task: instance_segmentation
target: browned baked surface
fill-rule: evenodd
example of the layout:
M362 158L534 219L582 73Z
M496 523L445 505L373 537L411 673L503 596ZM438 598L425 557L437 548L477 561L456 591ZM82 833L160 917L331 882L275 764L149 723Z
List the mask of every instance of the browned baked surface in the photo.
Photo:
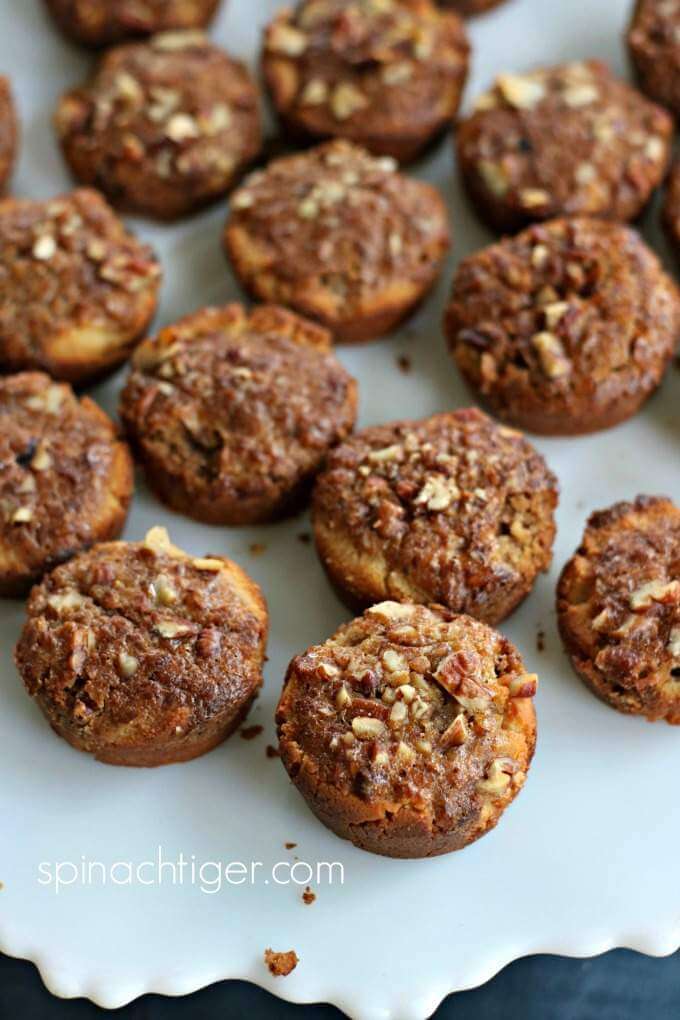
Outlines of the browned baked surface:
M662 269L660 262L633 229L596 219L573 218L536 225L468 257L459 265L445 319L445 330L452 353L463 376L501 419L538 433L575 434L607 428L633 415L659 384L680 335L680 295L675 284Z
M530 222L561 215L595 215L624 222L637 217L664 176L668 164L672 125L671 117L624 82L615 78L603 62L590 61L537 69L522 75L501 74L492 89L478 98L475 113L460 123L457 134L458 158L463 179L480 216L496 230L514 232Z
M532 697L536 690L537 676L526 673L520 655L511 643L484 624L435 606L427 607L387 601L372 607L361 617L341 627L331 638L292 660L277 711L281 758L292 780L318 818L333 831L366 850L395 857L425 857L460 849L490 830L523 785L535 745L536 725Z
M266 522L298 509L308 494L311 480L321 467L329 449L351 432L356 415L356 383L330 351L330 335L322 328L282 308L264 305L249 312L233 303L222 308L208 308L186 318L141 345L135 353L132 372L121 399L121 416L155 490L174 509L210 523L239 524Z
M675 160L668 178L661 214L662 225L670 242L674 247L676 254L680 254L680 161Z
M628 48L641 88L652 98L668 107L676 114L680 113L680 3L675 0L637 0L627 35Z
M680 724L680 510L668 498L639 496L633 503L622 502L590 516L581 545L562 572L557 591L558 622L567 653L576 671L593 692L619 711L646 716L651 721L663 719L672 724Z
M106 52L89 81L61 97L54 119L63 152L77 180L100 187L117 206L169 220L188 213L225 193L262 146L258 92L245 66L211 44L201 32L163 33L146 42L122 45Z
M43 373L29 372L0 378L0 595L21 595L49 569L93 543L118 537L123 527L133 488L132 462L127 446L117 438L113 423L88 396L78 400L68 385L56 383Z
M134 239L97 191L83 189L46 201L8 198L0 202L0 369L8 372L35 367L49 372L54 377L80 384L109 372L126 359L137 340L147 328L155 312L161 272L151 248Z
M264 34L263 71L273 102L287 129L295 134L314 138L343 137L362 145L374 153L409 161L450 124L458 109L468 67L469 46L461 20L455 13L440 10L429 0L303 0L294 8L282 8Z
M417 421L403 421L364 429L333 451L315 486L312 519L317 550L332 581L349 604L363 606L389 598L425 603L435 602L493 624L505 618L530 591L537 574L550 566L555 528L553 516L558 497L557 482L542 458L519 432L499 426L477 409L465 409Z
M18 137L18 124L9 80L0 74L0 195L5 191L13 169L16 153Z
M224 243L236 274L248 291L261 300L283 304L320 321L333 332L337 340L360 341L383 335L404 319L423 298L437 278L449 244L448 215L442 197L434 187L396 172L396 163L389 157L375 158L354 145L338 139L304 153L275 160L264 170L253 173L231 197L231 214L225 228Z
M25 685L55 730L73 746L113 765L153 766L188 760L206 752L224 739L242 721L261 684L267 625L266 605L258 587L236 563L224 558L193 558L171 545L164 528L153 528L142 543L102 543L53 571L32 591L27 608L28 617L14 655Z
M443 7L452 7L461 14L467 16L471 16L483 13L495 7L504 2L504 0L440 0Z
M82 44L96 47L108 45L129 38L148 35L162 31L205 27L213 16L221 0L46 0L48 8L63 31Z

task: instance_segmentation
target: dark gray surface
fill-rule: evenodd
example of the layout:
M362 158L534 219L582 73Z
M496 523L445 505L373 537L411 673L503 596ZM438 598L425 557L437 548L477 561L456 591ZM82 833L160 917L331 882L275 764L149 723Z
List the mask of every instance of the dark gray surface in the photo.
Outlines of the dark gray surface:
M436 1020L615 1020L677 1020L680 1015L680 953L664 959L651 959L626 950L616 950L595 959L580 961L538 955L515 962L479 989L450 996L435 1014ZM45 990L33 965L0 956L0 1020L18 1020L19 1016L39 1020L158 1020L226 1020L248 1016L260 1020L341 1020L343 1014L328 1006L294 1007L244 982L222 982L186 998L172 999L149 995L116 1012L106 1012L83 1000L67 1002L55 999Z

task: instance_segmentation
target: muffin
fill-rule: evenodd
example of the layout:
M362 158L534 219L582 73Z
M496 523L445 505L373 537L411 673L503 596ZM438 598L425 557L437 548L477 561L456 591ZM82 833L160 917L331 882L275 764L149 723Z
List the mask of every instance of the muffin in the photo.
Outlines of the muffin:
M9 81L6 77L0 75L0 195L5 191L10 179L16 156L18 136L18 123Z
M549 568L555 531L554 512L558 497L557 481L541 457L520 433L498 425L475 408L432 416L421 421L403 421L366 428L335 449L316 484L313 497L312 520L317 552L340 596L352 607L362 607L387 599L444 605L493 625L507 616L529 593L537 575Z
M173 30L200 29L208 24L218 7L221 0L46 0L47 7L63 32L79 43L92 47L107 46L125 39Z
M332 331L336 340L360 342L385 334L411 313L436 281L449 246L448 214L440 193L430 185L398 174L392 157L376 157L340 139L300 154L274 160L265 170L253 173L231 197L231 214L225 228L224 243L237 278L256 299L283 304L318 321Z
M513 238L507 238L463 260L458 268L444 324L450 350L464 378L500 419L537 433L572 435L610 427L632 416L660 383L680 335L680 293L655 256L636 232L625 226L583 217L533 225Z
M628 49L641 89L653 99L666 106L677 115L680 111L680 3L675 0L637 0L627 35Z
M117 206L166 221L183 216L225 194L261 149L261 132L258 92L245 66L211 44L200 32L160 34L148 41L121 45L105 53L91 78L82 86L65 93L58 105L54 120L62 149L73 173L80 182L98 186Z
M56 733L77 748L110 765L155 766L195 759L223 741L241 723L261 685L268 612L259 588L238 565L225 558L193 558L170 544L165 528L153 528L142 543L101 543L53 571L32 591L27 608L28 617L14 655L27 691L36 701Z
M590 516L580 547L562 571L557 593L558 621L565 648L578 675L597 696L619 711L680 725L680 510L668 498L640 496L634 502L622 502Z
M427 857L460 849L491 830L524 784L535 746L536 722L532 698L537 686L536 674L528 674L514 645L484 624L437 606L430 607L386 601L369 609L363 616L343 626L326 642L312 647L291 661L276 715L282 761L293 782L317 817L332 831L363 849L393 857Z
M561 215L592 215L620 221L633 220L641 213L667 170L673 124L670 116L623 81L614 77L604 63L591 61L538 69L524 74L501 74L492 89L478 98L475 110L457 129L457 153L464 182L480 217L498 232L515 232L530 223Z
M154 490L172 508L207 523L252 524L276 519L300 508L330 448L350 434L356 417L357 385L333 355L328 331L280 307L262 306L249 311L232 303L222 308L206 308L163 330L157 337L146 341L136 350L131 375L121 398L121 416Z
M7 372L40 368L57 378L79 385L110 373L127 358L134 345L147 328L156 310L161 270L151 249L134 238L97 191L83 189L46 201L8 198L0 202L0 290L4 299L0 304L0 370Z
M69 385L56 383L42 373L28 372L0 378L0 595L18 596L24 594L43 573L95 542L116 538L122 531L133 489L132 461L126 445L118 439L113 423L88 396L78 400Z
M377 155L388 155L403 161L415 158L428 143L448 127L457 112L468 69L469 45L459 15L438 9L431 0L363 0L349 5L345 0L302 0L294 9L283 8L266 29L264 38L263 71L274 106L287 132L303 138L346 137Z

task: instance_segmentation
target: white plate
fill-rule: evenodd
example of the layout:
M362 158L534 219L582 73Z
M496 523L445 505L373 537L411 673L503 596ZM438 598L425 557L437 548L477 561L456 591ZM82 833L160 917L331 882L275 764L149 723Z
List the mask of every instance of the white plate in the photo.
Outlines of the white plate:
M680 943L680 898L675 881L680 824L676 807L680 736L673 728L621 716L596 701L573 675L560 649L553 614L554 585L559 568L578 542L588 510L646 491L680 497L677 456L680 373L671 369L662 391L634 422L590 438L537 442L562 483L555 567L504 629L540 674L538 752L525 790L493 833L461 853L423 862L390 861L358 851L321 827L290 784L279 762L265 758L265 744L274 741L273 712L285 666L293 654L329 635L347 616L322 575L312 547L298 542L304 518L262 529L220 529L194 524L163 509L140 485L125 536L135 539L160 520L175 540L195 553L227 553L245 566L264 587L271 609L272 631L264 691L249 721L262 724L266 733L249 743L236 737L200 761L153 771L118 769L98 764L56 739L19 684L11 654L24 614L20 603L0 603L1 754L0 948L36 962L49 989L61 996L85 996L112 1008L148 991L182 995L223 978L246 978L296 1002L328 1000L358 1018L423 1018L448 992L480 984L514 958L539 951L588 956L618 945L666 955ZM361 382L361 425L462 406L469 401L444 350L439 323L455 259L487 242L454 178L450 144L446 141L429 161L413 171L438 183L451 201L456 251L426 309L394 339L339 353ZM0 69L12 74L25 130L15 192L44 198L68 186L49 120L60 90L82 78L89 60L60 39L36 3L0 0ZM580 9L569 0L513 0L469 27L475 50L470 97L502 69L518 70L543 61L599 56L626 70L621 40L629 0L601 0ZM166 275L159 321L163 324L205 303L229 301L239 294L218 247L225 204L176 227L135 226L162 255ZM196 885L71 886L60 891L39 883L39 862L143 862L161 845L166 857L195 855L196 861L263 861L259 882L205 894ZM262 880L273 862L293 859L283 842L294 841L301 860L343 863L345 885L319 885L314 905L302 905L301 888ZM232 0L215 25L215 39L255 61L259 26L280 4L263 0ZM301 963L289 978L272 979L261 960L267 946L298 951ZM123 373L95 393L113 412ZM400 373L395 357L405 352L414 360L411 374ZM537 652L537 630L546 630L546 651ZM252 542L267 544L262 556L248 551ZM654 213L647 235L660 242Z

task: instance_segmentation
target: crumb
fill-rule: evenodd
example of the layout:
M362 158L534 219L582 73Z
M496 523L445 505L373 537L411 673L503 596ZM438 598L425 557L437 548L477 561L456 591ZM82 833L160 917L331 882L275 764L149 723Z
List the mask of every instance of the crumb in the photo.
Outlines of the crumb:
M242 739L247 740L251 740L259 736L263 732L264 728L262 725L252 725L239 730Z
M284 842L284 847L289 850L297 847L297 843L293 842L286 842L285 844Z
M287 976L294 970L300 960L294 950L286 952L275 952L271 948L267 948L264 953L264 960L271 974L275 976Z
M545 649L545 633L543 629L539 629L537 632L536 643L537 650L542 653Z
M406 374L410 372L412 368L412 363L411 358L407 355L400 355L396 357L396 361L400 371Z
M271 759L280 757L280 754L277 748L272 745L268 744L266 747L266 756Z
M303 532L297 535L299 541L303 544L309 544L311 541L311 534L308 532Z
M304 891L302 895L302 899L305 905L310 905L316 901L316 895L309 886L307 886Z
M249 551L253 556L257 556L261 555L265 552L267 547L264 543L252 543L249 547Z

